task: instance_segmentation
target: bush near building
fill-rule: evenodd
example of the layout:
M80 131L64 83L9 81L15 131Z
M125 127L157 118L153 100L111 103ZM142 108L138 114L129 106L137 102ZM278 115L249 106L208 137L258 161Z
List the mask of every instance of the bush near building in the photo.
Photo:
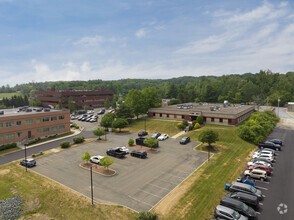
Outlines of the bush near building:
M194 126L195 129L199 129L201 127L199 123L196 123Z
M179 129L183 130L186 126L181 123L178 123L177 126Z
M8 149L17 147L17 144L15 143L11 143L9 144L5 144L0 146L0 151Z
M203 120L204 122L203 117L203 115L202 117L201 115L197 117L197 121L199 124L203 124Z
M85 141L83 140L86 139L82 136L78 136L73 138L73 142L77 144L77 143L81 143Z
M259 142L263 142L265 139L270 133L275 126L279 119L278 118L272 111L266 111L262 112L256 112L251 115L249 119L242 124L238 129L238 134L242 139L251 143L258 144Z

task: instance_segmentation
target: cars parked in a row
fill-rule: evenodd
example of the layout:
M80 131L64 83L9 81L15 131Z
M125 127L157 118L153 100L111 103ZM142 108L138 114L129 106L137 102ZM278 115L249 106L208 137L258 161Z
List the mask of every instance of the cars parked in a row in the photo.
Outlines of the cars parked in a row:
M169 135L168 137L168 134L154 133L151 137L156 139L160 141L162 141L168 139ZM139 133L138 131L138 136L141 137L148 135L148 132L144 131L140 131Z
M251 160L246 164L248 165L242 176L237 179L237 182L233 182L232 184L226 184L226 190L230 191L226 196L222 198L219 205L215 208L214 215L216 219L256 219L257 217L255 209L258 209L259 203L263 198L261 190L257 189L256 186L255 179L263 181L267 180L268 176L272 174L273 165L274 161L275 163L276 151L281 151L282 141L278 139L271 139L271 140L258 144L259 149L256 151L254 153Z
M107 150L106 153L109 156L111 156L119 158L123 158L128 154L129 154L134 157L145 158L147 158L147 152L144 150L134 150L130 152L128 147L122 146L120 147L112 148ZM94 156L97 157L99 160L99 157L103 157L101 156ZM93 161L95 161L95 159L93 156Z
M88 114L84 114L80 116L71 116L71 120L75 120L76 119L80 121L93 122L97 122L98 118L98 115L92 115L94 114L86 115Z

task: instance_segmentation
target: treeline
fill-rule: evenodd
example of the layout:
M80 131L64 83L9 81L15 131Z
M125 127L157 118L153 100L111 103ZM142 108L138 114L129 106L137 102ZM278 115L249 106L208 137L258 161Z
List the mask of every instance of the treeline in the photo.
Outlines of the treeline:
M15 95L10 98L3 98L2 103L3 103L5 107L11 107L15 106L13 107L28 106L29 104L29 100L27 96L25 95L24 97L19 95Z
M257 144L264 141L266 137L270 134L272 130L275 126L279 119L278 118L274 112L270 111L265 111L263 112L256 112L251 115L249 119L244 122L240 127L239 125L238 132L239 136L246 141L256 144Z
M157 89L160 98L176 98L180 103L197 101L206 102L223 102L225 99L232 103L253 102L260 104L268 103L276 106L279 97L281 101L279 105L283 105L287 102L294 101L294 72L289 72L285 74L273 73L269 70L254 74L248 73L240 75L207 76L203 76L197 77L187 76L169 79L124 79L112 81L93 80L85 81L69 81L47 82L34 82L26 84L17 85L11 88L6 86L2 87L4 91L9 90L10 92L21 91L22 94L33 97L35 91L43 91L49 88L54 88L57 90L63 90L67 88L78 90L94 90L98 88L103 88L107 90L114 90L116 101L121 97L125 98L131 89L142 90L146 88L153 87Z

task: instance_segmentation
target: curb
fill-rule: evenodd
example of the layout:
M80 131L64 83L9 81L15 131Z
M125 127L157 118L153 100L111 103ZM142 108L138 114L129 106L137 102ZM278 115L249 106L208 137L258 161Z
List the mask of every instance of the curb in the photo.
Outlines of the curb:
M107 175L97 172L93 170L92 170L94 173L98 173L99 174L106 177L111 177L117 174L117 172L115 170L111 169L109 170L111 170L115 172L115 173L111 175ZM86 170L90 171L90 169L88 169L84 167L81 166L81 164L79 164L79 168L80 167Z

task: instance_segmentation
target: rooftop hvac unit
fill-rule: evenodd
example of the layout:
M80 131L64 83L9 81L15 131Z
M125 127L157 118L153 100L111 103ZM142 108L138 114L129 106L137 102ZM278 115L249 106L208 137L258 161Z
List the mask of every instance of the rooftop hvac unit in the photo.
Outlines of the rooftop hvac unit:
M0 115L4 115L4 111L0 111Z

